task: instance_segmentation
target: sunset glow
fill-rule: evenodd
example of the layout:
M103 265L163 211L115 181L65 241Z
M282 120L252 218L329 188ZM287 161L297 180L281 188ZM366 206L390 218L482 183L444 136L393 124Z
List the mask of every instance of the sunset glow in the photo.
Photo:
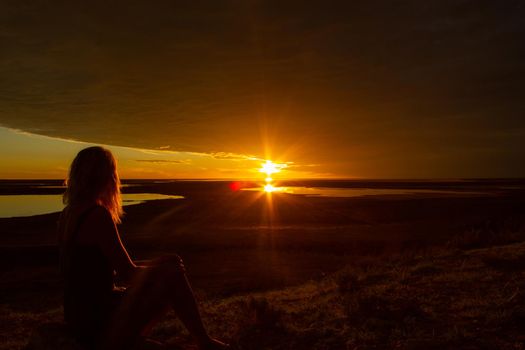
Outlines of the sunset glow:
M212 153L182 152L161 149L151 150L102 144L111 150L118 160L120 176L127 179L171 179L175 178L196 179L255 179L264 181L266 177L272 178L265 174L262 180L260 169L266 160L252 155L216 152ZM6 179L62 179L66 177L69 163L78 151L95 144L80 141L63 139L39 135L6 128L0 126L0 148L11 152L0 152L0 178ZM288 177L298 178L313 177L312 173L306 169L306 171L285 171ZM277 170L283 168L281 164L275 164Z
M272 174L280 170L279 163L286 164L286 179L315 179L384 178L392 179L525 177L525 122L521 90L523 67L524 6L518 1L459 2L455 1L412 1L394 6L390 2L338 1L320 11L318 3L257 1L244 5L244 1L193 2L161 1L162 5L140 0L110 15L107 8L84 10L82 2L31 1L31 7L23 1L0 1L0 12L6 19L2 25L0 144L0 178L64 178L70 159L86 144L106 145L115 149L122 178L167 179L260 179L259 166L270 158L261 173ZM231 14L238 11L243 20L231 20ZM58 28L70 28L74 22L76 30L62 32Z
M280 171L283 166L282 165L273 163L271 160L267 160L266 163L263 163L260 172L266 173L270 179L271 181L271 179L270 175L274 173L280 172Z
M286 164L279 164L275 163L270 160L266 160L266 162L262 164L260 169L259 171L266 174L266 176L265 180L266 184L263 187L264 192L269 193L274 192L279 190L279 188L274 186L272 183L273 181L272 174L280 172L281 170L282 169L286 167Z
M273 192L277 190L277 188L270 184L266 184L264 187L264 191L269 193Z
M0 254L3 264L0 310L0 350L71 347L207 349L343 349L434 348L525 349L525 266L525 100L522 86L525 79L525 1L270 1L6 1L0 1Z

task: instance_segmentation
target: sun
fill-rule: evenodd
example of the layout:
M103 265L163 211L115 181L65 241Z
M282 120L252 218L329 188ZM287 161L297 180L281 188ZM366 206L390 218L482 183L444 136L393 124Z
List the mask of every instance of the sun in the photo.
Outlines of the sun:
M266 173L269 179L270 178L271 180L271 175L280 171L281 166L272 162L271 160L267 160L266 163L263 163L260 172Z
M263 186L264 193L265 192L269 193L280 190L279 189L279 188L274 186L272 183L273 181L272 174L280 172L282 168L286 167L286 164L277 164L273 162L270 160L266 160L266 162L262 163L261 167L259 171L266 174L265 182L267 183Z

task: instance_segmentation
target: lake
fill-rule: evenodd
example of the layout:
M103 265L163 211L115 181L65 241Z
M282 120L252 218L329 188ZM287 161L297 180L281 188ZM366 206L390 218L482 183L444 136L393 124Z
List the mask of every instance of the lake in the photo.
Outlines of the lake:
M431 189L412 189L364 188L342 188L320 187L290 186L284 186L272 188L272 193L282 193L309 196L334 197L355 197L374 196L413 195L436 196L444 195L453 196L472 196L487 195L487 193L482 191L465 191L446 189L441 189L437 190ZM245 188L244 191L258 191L265 192L264 187L259 187L255 188Z
M33 194L21 195L0 195L0 218L19 217L38 215L62 211L64 206L62 202L62 195L52 194L33 195ZM124 206L137 204L152 200L177 199L183 199L183 196L171 195L166 195L151 193L135 193L131 194L122 194Z
M360 198L394 199L405 198L478 197L491 197L506 193L521 193L525 188L525 182L520 179L504 179L486 180L479 180L326 180L311 180L277 181L273 192L265 195L272 196L289 196L347 198L351 197ZM62 180L0 180L0 218L21 217L51 213L61 211L63 207L61 194L65 189ZM227 196L233 189L231 181L157 180L124 180L123 189L127 192L136 192L123 194L123 204L127 206L154 200L179 199L188 198L196 196ZM257 191L264 193L263 183L253 181L241 182L241 192L246 191L250 192Z

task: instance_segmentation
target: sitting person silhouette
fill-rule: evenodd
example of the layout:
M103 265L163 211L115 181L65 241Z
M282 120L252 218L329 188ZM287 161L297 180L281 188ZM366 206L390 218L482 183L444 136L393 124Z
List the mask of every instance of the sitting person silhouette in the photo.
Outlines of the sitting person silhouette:
M110 151L101 147L90 147L80 151L70 166L64 200L66 206L61 214L58 225L61 269L64 280L64 315L66 323L77 339L89 347L99 349L126 349L137 348L157 320L171 307L189 331L200 349L227 349L229 346L209 336L202 322L192 290L186 276L182 261L177 255L158 258L146 266L138 266L130 258L122 243L116 226L123 214L121 202L120 183L115 159ZM115 273L130 285L127 289L114 287Z

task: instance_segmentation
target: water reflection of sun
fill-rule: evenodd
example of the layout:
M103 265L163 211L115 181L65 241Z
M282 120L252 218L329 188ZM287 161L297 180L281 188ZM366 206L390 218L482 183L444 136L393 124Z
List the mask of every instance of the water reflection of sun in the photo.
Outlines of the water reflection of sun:
M267 192L274 192L277 188L275 187L271 184L266 184L264 187L264 191Z

